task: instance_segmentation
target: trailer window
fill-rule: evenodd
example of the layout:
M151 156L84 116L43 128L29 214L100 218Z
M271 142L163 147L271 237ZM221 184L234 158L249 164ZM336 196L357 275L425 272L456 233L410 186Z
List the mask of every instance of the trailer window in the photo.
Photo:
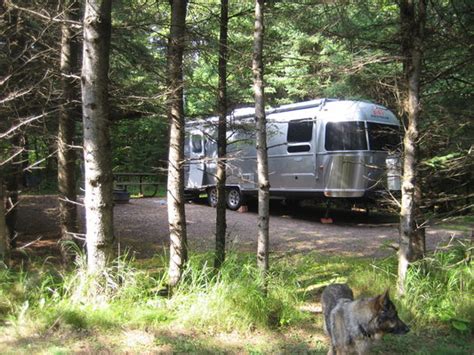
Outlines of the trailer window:
M193 135L191 138L192 150L193 153L202 153L202 136L197 135Z
M326 124L325 143L325 147L327 151L348 150L367 150L367 144L365 132L364 122L360 121L355 121L351 122L330 122Z
M401 142L399 128L398 126L390 125L368 122L367 124L368 130L370 150L396 151L399 147Z
M217 155L217 142L211 137L207 137L207 139L205 140L204 149L204 153L205 151L207 156L208 155L212 157L216 157Z
M311 150L311 146L308 144L304 144L302 145L296 145L288 146L287 150L289 154L290 153L295 153L308 152Z
M288 123L288 127L287 142L290 143L294 143L307 142L311 141L312 137L313 127L313 122L309 121L294 121Z

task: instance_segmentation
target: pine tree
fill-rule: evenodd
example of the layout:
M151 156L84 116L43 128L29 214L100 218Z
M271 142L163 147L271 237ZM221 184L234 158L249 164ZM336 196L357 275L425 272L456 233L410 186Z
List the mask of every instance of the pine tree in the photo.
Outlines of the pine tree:
M218 127L218 136L217 143L218 155L217 172L216 176L217 182L217 192L218 200L216 208L216 239L215 268L219 268L223 262L225 258L226 226L226 193L225 189L226 177L226 139L227 123L226 119L227 107L227 61L228 57L227 42L228 14L228 0L221 0L220 30L219 49L219 56L218 71L219 75L218 96L218 114L219 118Z
M402 0L400 4L401 34L402 44L401 50L404 61L405 110L408 122L403 144L403 156L404 160L403 167L402 198L400 216L400 242L398 276L398 294L405 294L404 286L408 264L423 257L425 249L424 229L420 226L419 209L421 200L419 183L417 179L419 158L418 154L419 124L421 108L420 99L420 80L422 65L422 53L424 30L426 15L426 5L425 0Z
M257 128L257 140L256 138L257 158L258 188L258 235L257 260L258 266L264 274L268 272L269 266L269 192L270 186L268 168L267 139L266 125L264 83L263 49L264 27L264 0L256 0L255 13L254 48L252 66L254 83L255 105L255 116Z
M62 93L62 100L60 111L58 133L58 174L59 208L61 236L61 251L64 264L69 262L71 257L68 244L74 241L73 233L77 233L77 209L75 204L77 199L76 188L75 166L76 154L73 146L74 142L76 114L77 110L74 103L76 99L78 89L73 76L77 73L77 65L79 46L77 35L73 28L73 23L79 21L79 2L75 0L65 0L63 4L64 20L62 24L61 53L60 65Z
M85 195L86 225L86 237L88 264L89 273L99 273L104 270L108 263L113 257L114 232L113 227L113 201L112 197L113 181L111 151L109 127L108 80L110 38L111 34L111 0L87 0L84 15L84 41L82 75L82 99L84 143Z
M170 127L167 192L168 216L170 239L169 286L173 287L177 285L181 278L184 265L187 261L187 240L184 193L184 138L185 126L183 100L183 60L186 12L187 8L187 1L179 0L170 0L171 8L171 22L168 49L168 115Z

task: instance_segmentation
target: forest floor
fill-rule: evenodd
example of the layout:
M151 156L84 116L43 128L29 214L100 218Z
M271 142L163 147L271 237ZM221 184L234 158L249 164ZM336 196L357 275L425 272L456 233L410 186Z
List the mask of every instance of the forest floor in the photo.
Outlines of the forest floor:
M270 232L270 248L272 253L295 253L316 252L327 255L356 256L373 258L391 255L395 250L389 246L398 242L398 217L390 214L372 213L368 214L347 210L331 210L330 215L333 220L333 224L322 224L320 220L325 214L325 209L309 206L294 208L285 207L276 203L271 205ZM126 204L116 204L114 208L114 221L115 235L120 245L121 250L129 249L137 259L149 258L168 249L169 244L166 201L161 198L132 199ZM41 255L57 255L57 239L59 234L58 219L58 206L56 196L26 196L21 199L18 215L18 238L19 246ZM201 252L212 251L214 247L215 219L215 209L199 203L187 203L186 208L187 229L190 252ZM227 211L227 249L243 252L256 252L257 216L256 206L250 205L247 213ZM432 250L440 243L461 234L459 231L431 226L426 229L427 250ZM80 209L81 225L84 226L84 210Z
M55 333L54 329L39 335L32 332L30 336L24 336L28 331L4 328L5 332L0 338L0 350L4 343L6 352L17 353L177 353L190 352L201 353L326 353L328 341L322 330L322 317L318 292L302 306L311 315L308 321L277 330L223 333L219 332L191 331L187 328L180 329L164 327L158 330L124 328L120 330L93 332L70 331ZM356 258L362 260L383 258L395 254L394 249L388 246L398 241L398 221L396 216L378 213L365 214L346 210L335 210L331 212L334 224L322 224L320 220L325 215L325 210L317 207L303 207L292 209L275 204L271 209L270 231L272 255L300 255L315 252L330 257ZM165 253L169 247L166 200L160 198L133 199L127 204L116 204L114 210L115 233L121 250L128 249L140 262ZM57 221L58 209L56 196L24 196L21 201L18 216L18 245L20 250L14 253L15 262L27 263L33 257L47 257L54 263L60 254L57 243L59 233ZM186 209L189 248L192 253L213 251L214 245L215 209L199 203L188 203ZM240 252L252 252L256 251L257 215L255 206L250 206L246 213L227 211L228 249ZM431 251L440 243L467 233L438 227L428 227L427 232L427 246ZM401 350L398 340L390 340L384 343L385 348L390 347L390 353L406 353L406 348L419 348L419 334L409 333ZM438 343L437 338L431 333L422 338L424 349L430 349L430 343ZM448 346L457 340L448 336L443 342ZM80 210L82 227L85 212ZM463 342L459 348L466 347Z

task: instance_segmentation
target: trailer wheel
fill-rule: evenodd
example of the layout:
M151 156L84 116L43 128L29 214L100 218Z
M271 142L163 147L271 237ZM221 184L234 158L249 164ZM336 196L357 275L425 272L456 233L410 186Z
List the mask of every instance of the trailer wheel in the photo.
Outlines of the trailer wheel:
M217 189L214 187L212 187L207 189L207 201L210 207L216 207L218 202L218 200Z
M226 198L227 205L229 209L234 211L239 209L242 204L243 200L243 197L239 189L235 188L233 188L228 191Z

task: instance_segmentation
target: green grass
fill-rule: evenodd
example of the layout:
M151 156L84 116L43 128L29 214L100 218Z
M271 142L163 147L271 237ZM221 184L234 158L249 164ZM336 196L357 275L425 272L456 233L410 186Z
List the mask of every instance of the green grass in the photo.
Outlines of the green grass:
M87 276L83 259L70 271L57 271L56 265L33 263L29 269L0 270L0 335L0 350L25 352L65 353L87 349L91 351L162 351L215 353L224 351L255 353L286 352L303 352L325 353L327 349L327 340L321 332L322 316L302 310L302 306L316 303L324 286L333 282L348 282L358 296L371 296L395 285L396 258L377 260L321 256L315 253L276 255L271 259L272 268L267 280L268 294L263 291L264 281L256 268L254 255L231 253L218 274L212 267L212 254L192 255L179 287L175 289L171 297L165 297L162 292L165 286L167 259L161 256L141 262L119 258L104 275L100 287L93 287L95 280ZM472 352L473 298L471 247L464 242L458 241L410 268L407 284L408 295L400 300L391 292L401 317L411 326L412 332L402 337L387 337L375 350L380 353L461 354ZM95 296L91 294L91 288L96 290Z
M454 240L451 245L424 260L417 263L408 276L407 287L411 290L409 299L404 300L411 313L414 320L422 326L435 322L439 322L450 326L461 332L469 332L474 324L474 290L473 286L474 274L472 266L472 247L468 241Z

